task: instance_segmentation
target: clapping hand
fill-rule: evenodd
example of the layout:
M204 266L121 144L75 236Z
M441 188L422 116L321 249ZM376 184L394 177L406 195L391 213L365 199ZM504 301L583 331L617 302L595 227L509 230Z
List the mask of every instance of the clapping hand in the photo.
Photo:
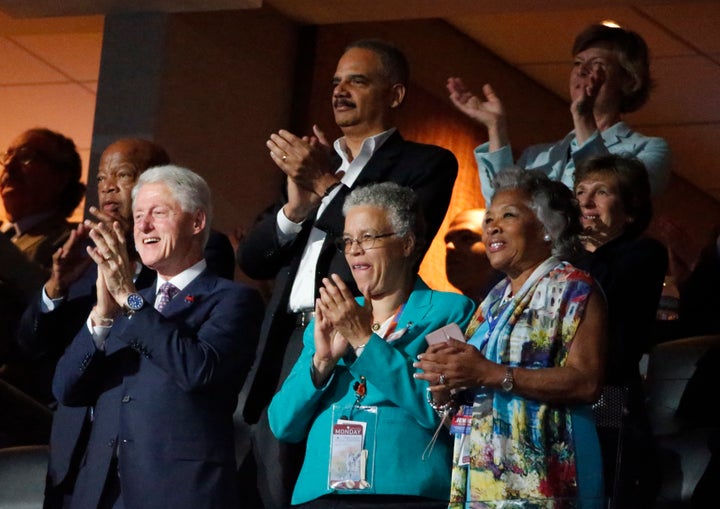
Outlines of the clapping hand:
M119 214L109 214L94 206L90 206L89 211L97 220L97 222L103 223L107 229L111 229L114 222L118 222L121 228L126 234L132 231L132 221L128 218L124 218Z
M98 266L98 273L102 272L102 278L107 291L117 305L121 307L125 302L128 294L135 291L133 280L134 272L134 264L130 261L126 245L125 234L118 222L114 222L111 230L102 222L95 224L86 220L86 225L91 229L89 234L96 246L87 248L88 253ZM100 294L102 290L98 288L98 301L100 304ZM107 313L102 316L112 316Z
M493 88L489 84L485 84L482 88L485 100L472 93L464 84L460 78L450 77L446 85L450 93L449 97L455 107L470 118L485 126L488 130L488 137L490 144L490 150L494 151L509 143L509 138L507 132L506 117L503 105Z
M313 362L315 374L315 383L319 386L323 384L334 368L338 361L348 349L349 344L345 338L337 331L323 313L319 298L316 301L314 325L314 337L315 353L313 358Z
M292 221L298 223L303 221L319 204L327 189L338 181L342 176L335 173L331 160L332 149L324 134L317 126L313 126L314 136L299 137L285 130L272 134L266 144L270 151L271 157L275 163L288 177L288 202L284 208L285 215Z
M88 237L88 229L84 224L80 224L71 231L69 237L61 247L53 254L51 274L45 285L45 291L50 299L54 299L62 297L66 293L69 286L80 277L80 276L93 261L86 256L81 242Z
M606 74L604 68L599 65L591 65L580 72L573 72L570 81L571 111L574 116L592 116L595 103L599 93L606 80Z
M457 108L471 118L488 127L497 124L505 115L502 103L489 84L485 84L482 90L486 100L483 100L468 89L466 87L460 78L452 77L447 80L447 88L450 93L450 99Z
M277 166L291 179L301 187L322 198L326 188L336 179L330 156L332 149L324 134L317 126L313 126L314 136L299 137L288 131L282 130L272 134L266 144L270 151L270 155Z
M364 292L365 301L363 307L358 304L349 288L337 274L332 274L331 279L323 278L323 285L319 290L320 295L318 305L323 314L337 331L355 348L365 345L372 334L373 317L372 312L372 302L370 296Z

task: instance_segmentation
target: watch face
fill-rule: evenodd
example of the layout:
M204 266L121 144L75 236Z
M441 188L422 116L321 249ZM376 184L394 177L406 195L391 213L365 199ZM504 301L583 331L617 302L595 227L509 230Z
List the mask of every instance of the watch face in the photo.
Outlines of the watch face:
M501 387L504 391L508 392L512 390L514 386L514 378L511 370L509 369L508 369L504 378L501 383Z
M133 311L138 311L143 307L144 303L144 299L137 293L133 293L127 296L126 304L129 309Z

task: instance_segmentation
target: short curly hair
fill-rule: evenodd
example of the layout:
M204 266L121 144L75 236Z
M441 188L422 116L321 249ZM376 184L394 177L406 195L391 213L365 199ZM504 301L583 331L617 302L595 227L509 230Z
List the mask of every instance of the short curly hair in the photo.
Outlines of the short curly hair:
M622 97L620 107L621 113L629 113L637 110L645 104L649 97L653 84L650 73L649 54L648 46L642 37L635 32L621 28L596 24L590 26L581 32L575 39L572 50L573 56L591 47L605 47L614 51L618 56L619 63L624 72L631 78L631 83L622 90Z
M426 242L426 229L423 216L420 211L417 195L411 188L405 187L393 182L383 182L360 187L352 191L345 200L342 213L346 216L349 210L358 206L369 206L378 208L386 211L389 221L398 237L415 236L415 253L419 253Z

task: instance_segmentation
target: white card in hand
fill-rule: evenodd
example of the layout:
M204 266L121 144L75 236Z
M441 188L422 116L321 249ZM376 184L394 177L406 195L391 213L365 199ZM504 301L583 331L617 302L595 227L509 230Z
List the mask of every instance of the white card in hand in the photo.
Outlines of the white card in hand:
M429 345L438 344L436 343L446 342L451 338L459 341L466 342L462 331L456 323L451 323L426 335L425 339Z

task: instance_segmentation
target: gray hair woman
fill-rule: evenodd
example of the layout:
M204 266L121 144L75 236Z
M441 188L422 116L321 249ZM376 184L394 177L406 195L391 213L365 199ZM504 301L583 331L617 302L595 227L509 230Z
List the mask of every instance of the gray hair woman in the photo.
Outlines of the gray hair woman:
M425 402L427 383L413 377L412 361L427 348L425 335L453 322L465 328L474 309L472 301L460 295L430 290L415 272L419 241L423 236L416 198L413 191L393 183L382 183L354 190L346 201L344 234L336 242L344 254L363 297L356 300L341 279L334 274L324 279L315 307L316 318L305 330L303 352L280 390L273 399L268 412L271 430L281 440L291 442L307 441L304 463L293 493L292 503L314 508L344 507L363 508L368 507L445 508L450 482L449 461L452 444L445 438L439 439L433 452L423 460L424 447L431 441L439 420ZM351 431L356 438L346 438Z
M431 346L415 365L422 371L415 376L432 383L433 405L442 412L455 412L468 419L453 421L456 438L450 508L461 508L470 503L490 500L567 498L584 501L582 507L602 507L603 485L599 445L589 404L599 397L603 375L605 334L605 307L591 277L563 260L577 252L579 224L576 204L570 190L541 172L510 169L498 174L496 192L485 217L483 238L491 265L507 275L485 298L466 333L467 343L456 341Z

